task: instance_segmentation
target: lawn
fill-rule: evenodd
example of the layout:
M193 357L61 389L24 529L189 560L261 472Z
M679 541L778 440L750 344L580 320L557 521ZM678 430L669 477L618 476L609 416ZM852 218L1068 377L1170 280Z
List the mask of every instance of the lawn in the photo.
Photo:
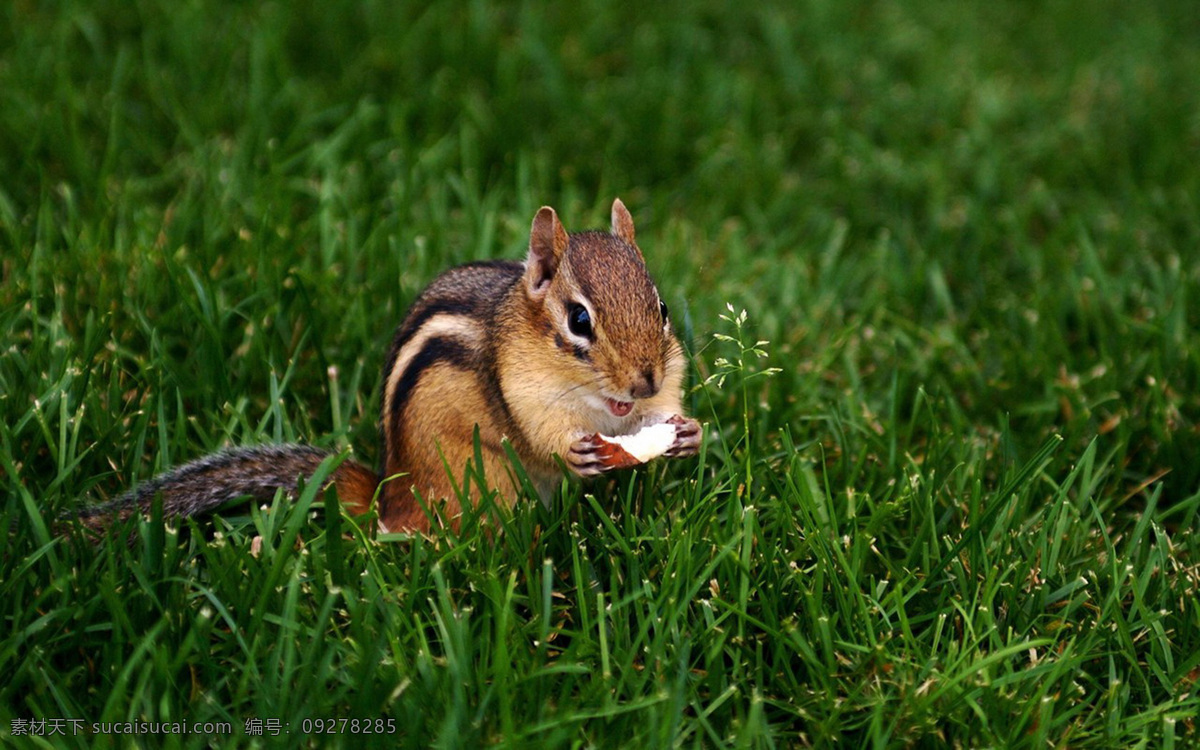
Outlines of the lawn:
M0 744L33 747L377 746L434 747L1190 747L1200 736L1200 345L1200 16L1192 2L805 2L616 4L221 2L217 0L0 3L0 410ZM522 501L491 535L471 516L457 535L375 537L311 485L298 499L183 522L153 514L97 544L57 533L60 517L164 469L226 446L298 440L377 462L380 372L392 330L418 291L444 268L476 258L522 258L537 206L552 204L570 229L603 226L615 195L632 209L643 251L689 351L688 409L707 425L703 454L592 483L567 482L550 507Z

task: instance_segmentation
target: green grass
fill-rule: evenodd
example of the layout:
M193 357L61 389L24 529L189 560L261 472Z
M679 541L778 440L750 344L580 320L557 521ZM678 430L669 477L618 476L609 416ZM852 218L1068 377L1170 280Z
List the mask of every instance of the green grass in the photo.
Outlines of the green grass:
M349 717L395 720L379 746L739 746L1184 747L1196 743L1200 657L1200 311L1200 18L1190 2L1012 4L925 2L611 5L354 3L30 2L0 4L0 432L0 739L15 746L247 746L246 719L277 719L292 731L260 744L358 746L353 736L304 734L303 720ZM535 208L552 203L571 229L602 225L616 194L632 208L643 250L694 356L688 407L709 426L704 455L598 484L568 485L549 510L526 501L488 538L470 518L456 537L370 539L311 489L299 500L180 524L149 518L98 546L54 536L55 519L81 502L108 498L157 471L227 445L298 439L377 460L377 392L386 343L409 301L442 269L473 258L521 257ZM16 738L17 718L232 723L233 736Z

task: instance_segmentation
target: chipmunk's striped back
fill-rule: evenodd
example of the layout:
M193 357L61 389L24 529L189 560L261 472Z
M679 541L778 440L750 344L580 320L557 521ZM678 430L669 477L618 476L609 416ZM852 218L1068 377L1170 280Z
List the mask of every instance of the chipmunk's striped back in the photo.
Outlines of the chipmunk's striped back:
M381 438L388 449L382 457L382 478L397 477L383 485L381 507L406 509L404 514L382 513L385 529L424 524L424 513L416 502L411 488L415 484L424 499L445 499L459 505L445 481L430 481L430 477L444 478L447 472L443 462L461 472L463 448L472 448L472 435L462 435L466 414L472 424L482 423L484 435L500 450L497 434L512 430L490 364L495 318L501 303L521 277L523 264L512 261L491 261L467 264L446 272L429 285L413 304L394 337L385 366L385 376L381 397Z
M393 445L399 434L404 410L414 387L427 369L437 364L448 364L462 370L477 371L486 355L490 328L499 302L521 275L522 264L512 261L490 261L469 264L452 269L440 276L426 288L413 304L395 334L384 368L386 377L381 396L381 435L384 445ZM383 462L385 476L389 469L386 455Z

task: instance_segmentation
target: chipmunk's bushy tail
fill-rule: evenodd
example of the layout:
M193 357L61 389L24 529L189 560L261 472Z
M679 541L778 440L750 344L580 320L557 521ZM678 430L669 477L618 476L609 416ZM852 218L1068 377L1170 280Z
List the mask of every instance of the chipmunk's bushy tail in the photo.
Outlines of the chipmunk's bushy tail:
M93 530L103 530L115 520L121 520L139 512L148 512L155 497L161 494L164 516L196 516L210 512L230 501L247 497L256 500L272 500L278 490L294 491L300 478L309 479L329 453L312 447L299 445L269 445L227 450L197 459L152 478L110 502L83 508L78 514L79 521ZM369 507L379 481L376 473L358 463L346 460L334 471L332 477L341 503L354 513L364 513Z

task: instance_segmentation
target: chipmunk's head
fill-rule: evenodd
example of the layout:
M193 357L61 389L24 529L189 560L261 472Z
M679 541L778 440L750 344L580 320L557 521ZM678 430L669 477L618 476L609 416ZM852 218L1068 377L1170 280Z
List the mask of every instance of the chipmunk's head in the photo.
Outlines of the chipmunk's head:
M618 419L630 415L638 401L656 396L664 387L678 388L682 375L682 351L671 330L668 309L648 274L641 251L636 244L632 216L619 198L612 205L610 232L590 231L568 234L551 207L542 207L533 220L530 245L523 281L547 349L558 359L565 380L577 383L579 396Z

